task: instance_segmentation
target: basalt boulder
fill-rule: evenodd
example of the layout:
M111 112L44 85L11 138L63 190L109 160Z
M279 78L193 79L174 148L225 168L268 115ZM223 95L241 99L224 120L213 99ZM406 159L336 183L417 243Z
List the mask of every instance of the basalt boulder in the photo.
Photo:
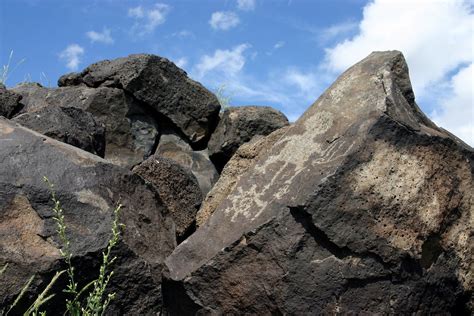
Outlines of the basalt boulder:
M21 125L47 136L82 149L104 158L105 150L105 126L97 122L91 114L78 108L70 107L46 107L38 110L39 111L25 113L15 117L13 120Z
M219 178L219 175L215 167L209 158L208 152L206 149L198 151L194 151L190 145L178 135L168 130L169 131L164 131L160 138L155 154L155 156L160 156L171 159L192 172L198 181L203 197L205 197Z
M178 241L184 240L195 229L196 214L203 200L202 194L198 182L189 169L183 167L173 160L158 156L152 156L133 169L133 171L152 184L160 195L176 225L176 232Z
M254 137L248 142L239 147L236 152L225 166L219 177L219 178L205 198L202 205L197 214L196 219L196 226L202 226L212 214L234 189L240 178L247 170L253 166L260 156L265 154L282 135L286 132L289 127L287 126L275 131L267 136L258 135Z
M208 146L210 158L216 166L219 173L242 144L251 140L254 136L259 135L265 136L278 129L288 125L289 123L285 115L279 111L267 106L241 106L237 107L228 107L223 113L218 125L209 142Z
M419 109L415 102L404 57L398 51L374 52L343 73L284 135L241 176L233 190L204 224L166 259L167 273L162 287L166 309L172 315L214 314L470 314L472 310L473 268L474 150L432 123Z
M15 114L21 109L21 106L20 101L22 97L14 92L7 89L4 85L0 83L0 116L7 117L5 118L10 118Z
M52 202L48 188L42 179L46 175L55 186L56 195L63 207L73 264L75 268L75 280L81 287L97 277L102 256L111 234L114 207L119 203L123 205L119 221L125 225L120 240L113 253L118 259L112 266L114 273L109 284L109 291L117 293L108 310L108 314L155 314L160 311L162 299L161 292L161 271L165 257L170 254L176 244L174 224L159 194L140 177L95 155L47 137L0 117L0 240L0 267L8 266L0 277L0 310L8 307L18 295L29 278L34 276L32 283L12 314L21 314L48 284L55 272L66 268L59 251L62 245L56 231ZM42 307L50 314L59 315L64 312L66 295L63 290L68 282L64 274L50 291L56 295Z
M169 60L155 55L143 54L135 54L127 57L110 60L106 60L90 65L79 74L69 74L59 78L58 86L85 85L92 87L109 87L120 88L131 94L138 100L150 106L159 113L170 119L194 146L205 147L205 146L218 121L220 105L216 97L199 83L189 78L186 73Z
M42 108L55 107L76 107L92 114L96 120L105 125L106 129L106 143L105 158L110 161L121 166L130 167L139 163L153 154L159 134L158 118L148 109L121 89L101 87L95 89L83 86L52 88L47 88L35 83L18 85L12 90L24 97L21 102L24 106L20 113L34 112Z

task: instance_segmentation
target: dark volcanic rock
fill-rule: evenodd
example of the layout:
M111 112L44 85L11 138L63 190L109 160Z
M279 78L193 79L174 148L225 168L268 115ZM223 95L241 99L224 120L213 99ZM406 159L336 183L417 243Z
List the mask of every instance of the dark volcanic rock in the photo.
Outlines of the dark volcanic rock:
M45 107L75 107L80 108L90 113L100 122L106 126L106 147L105 158L114 163L126 167L130 167L141 162L152 154L155 148L159 132L157 119L132 97L128 95L121 89L100 87L96 89L90 88L84 86L55 88L45 88L36 83L31 84L24 84L17 86L12 90L23 96L22 103L24 107L21 113L32 112Z
M192 172L198 181L203 197L205 197L218 179L219 175L215 167L209 158L207 150L193 151L190 145L185 141L175 134L171 133L169 131L162 134L154 156L160 156L171 159Z
M162 287L166 309L173 315L210 314L470 314L473 284L473 246L472 219L474 215L474 152L471 148L434 125L420 111L414 101L406 64L401 52L375 52L345 72L283 136L243 174L233 190L204 224L166 259L168 270Z
M202 202L203 198L198 182L189 169L185 169L176 162L172 160L158 156L152 156L133 169L134 172L146 180L152 183L167 207L176 225L176 233L179 240L183 240L194 229L195 225L196 214Z
M7 117L5 118L10 118L21 109L21 106L20 101L22 97L12 91L7 90L5 86L4 85L0 83L0 116Z
M30 305L32 301L49 282L54 272L66 268L58 250L61 246L56 231L49 191L41 179L46 175L55 186L58 198L62 203L75 269L76 281L83 285L97 277L102 253L106 249L113 219L113 210L117 202L123 205L120 220L125 226L120 242L114 252L118 259L113 266L114 274L109 284L111 290L118 294L108 310L110 314L156 314L161 308L161 271L164 259L176 245L173 219L165 216L168 211L154 189L138 176L97 156L29 130L5 119L0 120L0 266L9 265L0 278L0 310L11 304L29 278L35 275L32 285L18 307L23 308ZM49 314L58 315L63 313L65 301L63 290L67 283L64 275L50 292L57 294L45 307Z
M290 124L284 114L270 107L262 106L240 106L227 108L224 112L215 131L212 135L208 145L210 158L220 172L233 155L242 144L251 140L253 136L260 135L265 136L278 129Z
M137 99L149 105L164 116L168 117L193 144L205 145L212 132L217 124L220 106L216 97L199 83L188 78L186 72L178 68L175 64L164 58L158 56L145 54L137 54L122 58L102 61L91 65L79 74L69 74L59 78L58 86L85 84L90 87L114 87L123 89L131 94Z
M105 149L105 126L97 122L92 115L78 108L71 107L67 108L59 107L46 107L34 112L25 113L12 119L21 125L47 136L82 149L97 155L104 157Z
M267 136L257 135L248 142L239 147L236 152L225 166L217 181L205 198L203 203L196 216L196 226L202 226L212 214L234 189L243 174L254 165L260 156L264 155L283 134L288 130L289 126L286 126L275 131Z

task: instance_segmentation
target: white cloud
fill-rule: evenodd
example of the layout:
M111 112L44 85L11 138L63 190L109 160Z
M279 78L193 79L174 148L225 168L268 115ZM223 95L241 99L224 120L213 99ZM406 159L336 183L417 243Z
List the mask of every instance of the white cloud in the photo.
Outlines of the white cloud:
M234 76L240 72L244 66L246 62L246 58L243 54L246 50L250 48L250 44L244 43L237 46L230 50L225 50L217 49L213 55L204 55L196 66L195 74L198 78L202 78L210 72L217 72L225 75L228 77Z
M275 49L279 49L286 45L285 41L280 41L276 43L273 47Z
M144 12L142 6L138 6L134 8L129 8L128 13L129 16L132 17L139 18L143 18L144 16Z
M187 37L194 37L193 33L191 31L187 30L180 30L182 31L172 33L171 36L172 37L186 38Z
M176 63L174 64L180 68L183 68L187 66L188 62L188 59L184 57L178 59L173 63Z
M440 101L441 105L439 109L432 113L432 117L435 123L443 127L459 137L472 146L474 146L474 64L472 63L468 66L463 68L455 75L451 78L449 85L451 93Z
M428 100L432 103L433 91L440 87L452 87L453 93L451 100L444 100L425 105L431 107L437 121L468 142L473 138L467 134L472 133L472 116L464 114L472 110L472 94L470 99L466 97L466 91L461 89L460 78L465 78L467 70L463 70L453 77L460 66L472 63L474 58L472 47L474 17L469 0L440 0L436 1L416 0L375 0L364 6L363 17L358 26L358 33L354 37L345 39L332 47L326 49L326 56L325 65L326 69L335 73L344 70L373 51L379 50L399 50L403 52L409 66L412 84L420 107L425 108L423 102ZM455 124L456 119L463 117L462 123ZM469 88L472 92L472 83Z
M237 5L239 10L248 11L252 11L255 9L256 1L257 0L237 0Z
M212 14L209 23L213 29L220 30L227 30L237 26L240 22L240 20L238 16L234 12L228 11L217 11Z
M73 71L77 70L79 65L81 61L81 58L84 53L84 49L80 46L77 44L69 44L59 55L60 59L65 61L66 63L66 67Z
M153 6L149 8L144 8L140 6L135 7L128 10L128 16L133 18L137 20L137 21L132 28L132 32L137 35L142 36L153 32L157 26L162 24L166 21L166 17L169 12L171 8L170 6L162 3L158 3Z
M473 16L470 12L467 1L454 1L441 0L437 1L415 0L375 0L364 7L363 18L359 25L359 32L355 37L346 40L327 50L327 59L329 68L336 71L343 70L365 57L374 50L399 50L403 52L410 67L412 82L418 96L423 95L426 86L442 79L450 71L461 64L472 61L472 34Z
M90 39L92 43L97 42L103 43L106 44L110 44L114 43L114 40L111 35L111 31L109 29L105 28L104 28L102 32L90 31L86 33L86 36Z
M304 73L296 69L289 69L286 73L284 77L285 81L292 85L296 86L301 92L306 93L310 93L316 90L319 86L319 82L315 72Z
M330 27L325 28L321 31L318 31L318 38L320 42L325 43L331 40L347 34L348 33L355 30L358 26L359 25L355 22L351 21L348 21L341 23L329 26Z

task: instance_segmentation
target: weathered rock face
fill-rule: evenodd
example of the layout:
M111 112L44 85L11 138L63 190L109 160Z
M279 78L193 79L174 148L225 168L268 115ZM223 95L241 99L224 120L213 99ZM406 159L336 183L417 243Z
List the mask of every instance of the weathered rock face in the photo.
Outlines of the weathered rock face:
M176 225L176 232L178 240L182 240L190 234L195 229L196 214L203 200L202 194L197 180L190 170L184 168L172 160L158 156L152 156L133 169L134 172L146 180L151 182L167 207Z
M262 106L240 106L227 108L224 112L215 131L212 135L208 145L210 158L220 172L226 164L242 144L251 140L253 136L260 135L265 136L278 129L289 124L288 120L284 114L270 107Z
M0 116L7 117L5 118L10 118L21 109L21 103L20 105L21 96L11 91L7 90L5 86L4 85L0 83Z
M205 144L217 124L220 106L216 97L199 83L188 78L186 73L168 60L155 55L137 54L122 58L102 61L91 65L79 74L68 74L59 79L58 86L85 84L90 87L114 87L122 89L130 93L137 99L149 105L161 114L169 118L193 144Z
M90 113L100 122L106 126L106 145L105 158L114 163L126 167L130 167L141 162L153 153L159 133L159 126L156 118L132 97L128 95L121 89L100 87L95 89L83 86L55 88L45 88L35 83L19 85L12 90L24 97L21 102L25 105L20 113L33 112L46 107L75 107L80 108Z
M259 157L265 154L282 135L290 128L286 126L275 131L266 137L259 135L255 136L252 140L240 146L231 159L225 166L218 180L207 195L203 203L196 216L196 226L202 226L223 201L224 201L233 190L244 173L255 164Z
M172 160L178 163L185 168L189 169L194 174L200 186L203 197L205 197L219 178L219 175L215 167L209 158L207 150L195 151L192 150L191 146L178 136L175 134L168 132L164 132L161 136L154 156L161 156Z
M241 176L234 189L210 217L208 221L174 251L166 261L169 271L163 285L163 293L166 307L171 314L215 313L220 314L337 314L410 314L422 312L428 314L469 313L469 302L472 298L473 278L474 152L471 148L439 129L422 114L415 103L404 58L400 52L375 52L345 72L285 134Z
M161 270L164 259L175 246L174 222L166 216L167 210L156 191L138 176L89 153L34 132L5 119L0 120L0 266L9 263L8 268L0 277L0 308L12 303L30 276L36 275L25 300L18 303L19 307L29 306L31 302L49 282L54 272L65 268L59 252L60 246L53 215L49 192L42 179L45 175L55 184L57 196L62 203L75 269L76 281L83 285L97 277L102 254L109 240L115 202L123 205L120 220L126 227L114 254L118 257L113 266L114 274L109 285L111 291L117 292L117 299L111 302L109 314L150 314L159 312L161 301ZM52 314L61 314L65 303L62 291L67 281L62 278L51 291L57 295L44 307Z
M97 122L92 115L78 108L71 107L67 108L59 107L46 107L34 112L25 113L14 118L13 120L21 125L47 136L90 152L99 156L104 157L105 149L105 126Z

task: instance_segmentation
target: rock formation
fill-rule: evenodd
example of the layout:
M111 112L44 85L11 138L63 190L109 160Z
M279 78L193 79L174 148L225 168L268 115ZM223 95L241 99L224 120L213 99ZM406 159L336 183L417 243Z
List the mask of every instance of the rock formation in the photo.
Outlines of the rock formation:
M4 85L0 83L0 116L7 117L5 118L10 118L15 114L21 109L20 101L21 99L21 95L19 95L11 91L7 90L5 86Z
M253 166L260 156L265 154L282 135L286 132L289 127L282 127L265 137L261 135L254 136L251 141L241 145L228 163L227 163L218 180L207 195L196 217L196 222L197 226L202 226L217 208L227 197L234 189L241 177L247 170Z
M172 132L164 132L161 136L154 156L160 156L171 159L192 172L198 181L203 197L205 197L218 179L219 175L214 165L210 160L206 149L198 151L193 151L190 145L184 140Z
M159 56L144 54L137 54L122 58L102 61L91 65L79 74L68 74L59 79L58 86L68 86L82 84L92 87L114 87L122 89L172 121L192 144L198 145L208 140L217 123L220 106L216 97L200 84L188 78L186 73L168 60Z
M47 136L82 149L104 158L105 150L105 126L97 122L91 114L86 112L81 109L72 107L46 107L34 112L29 112L15 117L13 120L23 126Z
M193 174L189 170L184 168L172 160L158 156L152 156L133 169L133 171L149 182L153 185L168 209L176 225L176 232L178 240L184 240L193 230L195 226L196 214L203 200L202 194L198 182Z
M254 136L259 135L265 136L278 129L289 124L287 119L284 114L270 107L264 106L241 106L237 107L229 107L224 111L217 127L215 131L212 135L208 145L210 158L220 172L225 165L243 143L250 141Z
M25 298L18 304L18 308L28 306L49 282L54 272L65 268L59 250L62 246L58 238L52 210L53 205L48 188L41 179L46 175L55 186L57 196L63 205L68 237L71 241L72 261L75 268L76 280L82 286L97 277L102 253L105 249L109 238L115 204L119 202L123 205L120 221L126 227L114 254L118 258L114 265L114 274L109 285L111 290L118 295L109 308L110 314L147 314L159 312L161 303L161 269L165 258L176 245L174 225L159 195L138 176L127 170L111 164L97 156L47 137L0 118L0 266L9 265L0 278L0 308L12 303L30 277L35 275L33 283ZM52 314L61 314L65 307L64 294L62 294L66 281L62 280L51 291L57 295L44 307Z
M172 315L215 314L412 314L421 312L428 314L468 313L472 292L473 247L472 228L474 189L473 150L429 121L415 104L406 64L401 52L375 52L345 72L286 133L241 176L233 190L204 224L166 259L168 270L163 285L165 307Z
M21 102L24 106L20 113L32 113L44 108L55 107L75 107L91 113L95 119L106 126L106 139L105 158L110 161L121 166L130 167L141 162L153 153L159 133L159 128L157 120L148 110L140 105L134 98L129 96L120 89L101 87L95 89L82 86L75 87L45 88L36 83L19 85L12 90L19 94L23 97Z

